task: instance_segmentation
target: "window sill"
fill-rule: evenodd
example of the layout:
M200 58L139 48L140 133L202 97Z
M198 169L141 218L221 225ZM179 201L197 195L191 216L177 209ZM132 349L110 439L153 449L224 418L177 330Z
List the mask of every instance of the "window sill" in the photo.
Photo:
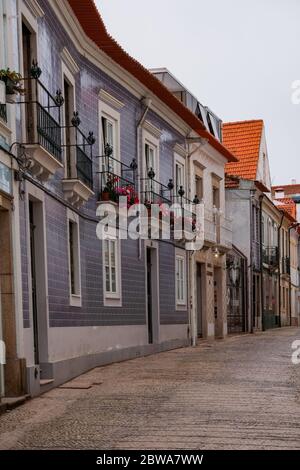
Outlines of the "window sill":
M117 296L113 296L113 295L106 294L104 298L104 306L109 307L122 307L122 301L121 297Z
M82 302L81 295L74 295L74 294L70 296L70 306L76 307L80 307L82 306Z
M176 311L185 311L187 310L187 306L186 303L180 304L182 303L176 303Z

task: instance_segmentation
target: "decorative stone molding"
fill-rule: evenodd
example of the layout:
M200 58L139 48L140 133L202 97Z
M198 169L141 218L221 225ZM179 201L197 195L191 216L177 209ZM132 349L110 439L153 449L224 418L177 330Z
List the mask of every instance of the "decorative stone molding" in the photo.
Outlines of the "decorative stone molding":
M57 170L63 168L63 164L61 163L55 158L45 149L41 145L37 144L31 145L25 145L26 151L32 163L30 169L31 173L35 176L42 181L47 181L50 177L54 175Z
M158 128L148 121L145 121L143 125L143 129L144 129L147 131L151 134L158 139L160 139L161 135L162 135L162 131Z
M125 104L113 96L103 89L101 89L99 93L99 96L100 100L115 108L119 110L123 108Z
M78 179L64 179L62 181L64 194L67 201L73 205L77 208L81 207L94 193L94 192Z
M32 15L36 18L40 18L44 16L45 14L43 10L40 6L37 0L25 0L25 3Z
M79 74L80 68L79 67L73 58L69 51L66 47L64 47L61 53L61 57L65 64L68 68L70 72L74 75L76 75L78 72Z
M186 158L187 154L187 152L185 148L181 145L177 143L174 146L174 152L183 157Z

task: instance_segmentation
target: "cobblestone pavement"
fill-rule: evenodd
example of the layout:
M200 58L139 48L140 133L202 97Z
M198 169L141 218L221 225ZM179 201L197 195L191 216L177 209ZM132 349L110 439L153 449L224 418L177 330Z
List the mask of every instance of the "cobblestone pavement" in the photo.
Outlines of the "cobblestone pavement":
M300 339L300 329L286 328L259 334L234 337L212 343L204 342L196 348L184 348L95 369L69 383L69 387L91 387L87 388L57 388L0 417L0 449L162 449L300 449L300 365L293 365L291 361L291 344L294 339Z

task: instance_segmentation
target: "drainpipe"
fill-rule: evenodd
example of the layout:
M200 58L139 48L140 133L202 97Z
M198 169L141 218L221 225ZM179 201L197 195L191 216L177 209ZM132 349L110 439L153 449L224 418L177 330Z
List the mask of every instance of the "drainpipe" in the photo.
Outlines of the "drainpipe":
M290 271L289 286L289 309L290 325L291 327L292 319L292 310L291 299L292 301L291 290L292 285L291 274L291 237L290 239L291 230L294 229L296 230L300 225L299 223L295 223L290 226L288 230L289 249Z
M195 264L195 251L191 251L193 252L189 252L188 259L188 276L189 284L188 288L189 296L188 308L189 322L190 329L189 334L192 346L195 347L197 344L197 327L196 329L197 322L196 299L195 297L196 293L196 286L195 279L196 275ZM188 133L185 140L185 144L187 151L187 158L188 162L187 167L187 183L186 187L190 189L191 187L191 156L207 143L207 140L200 138L190 138ZM194 139L194 143L199 143L195 149L191 152L190 144ZM193 200L195 195L188 194L190 200Z
M140 120L139 121L137 125L136 132L136 137L137 147L136 151L137 159L137 166L138 164L137 171L138 193L140 199L141 191L141 181L142 161L140 147L140 132L143 124L146 118L148 112L151 105L152 101L150 98L144 97L141 101L144 106L145 104L145 109ZM139 237L138 244L138 259L141 259L142 255L142 242L141 237Z
M265 195L263 194L259 196L259 200L260 220L260 270L261 274L260 291L260 306L261 310L262 326L262 330L265 331L264 312L264 305L263 296L264 292L263 285L263 255L262 236L262 232L263 228L262 221L262 205L263 199Z
M281 248L280 250L281 242L281 230L283 222L284 217L284 213L285 212L281 211L282 214L280 224L278 228L278 256L279 276L279 290L278 294L279 310L279 327L281 327L281 262L280 264L281 258Z
M250 333L253 333L253 322L254 318L253 299L253 222L254 224L253 217L253 206L254 196L256 191L252 189L250 191L249 208L250 206L250 298L251 302L250 307Z
M289 277L289 326L291 326L292 313L291 304L291 263L291 245L290 247L291 239L291 231L294 227L294 225L291 225L288 229L288 242L289 250L288 254L289 258L289 264L290 268Z

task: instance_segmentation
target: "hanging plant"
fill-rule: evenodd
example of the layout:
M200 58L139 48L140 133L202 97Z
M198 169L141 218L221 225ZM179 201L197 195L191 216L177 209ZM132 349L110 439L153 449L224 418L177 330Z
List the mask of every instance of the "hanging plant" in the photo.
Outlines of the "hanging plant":
M7 68L8 69L4 69L0 70L0 80L4 82L6 86L6 94L9 95L19 94L22 95L25 93L25 89L23 88L21 83L22 79L22 76L18 73Z

